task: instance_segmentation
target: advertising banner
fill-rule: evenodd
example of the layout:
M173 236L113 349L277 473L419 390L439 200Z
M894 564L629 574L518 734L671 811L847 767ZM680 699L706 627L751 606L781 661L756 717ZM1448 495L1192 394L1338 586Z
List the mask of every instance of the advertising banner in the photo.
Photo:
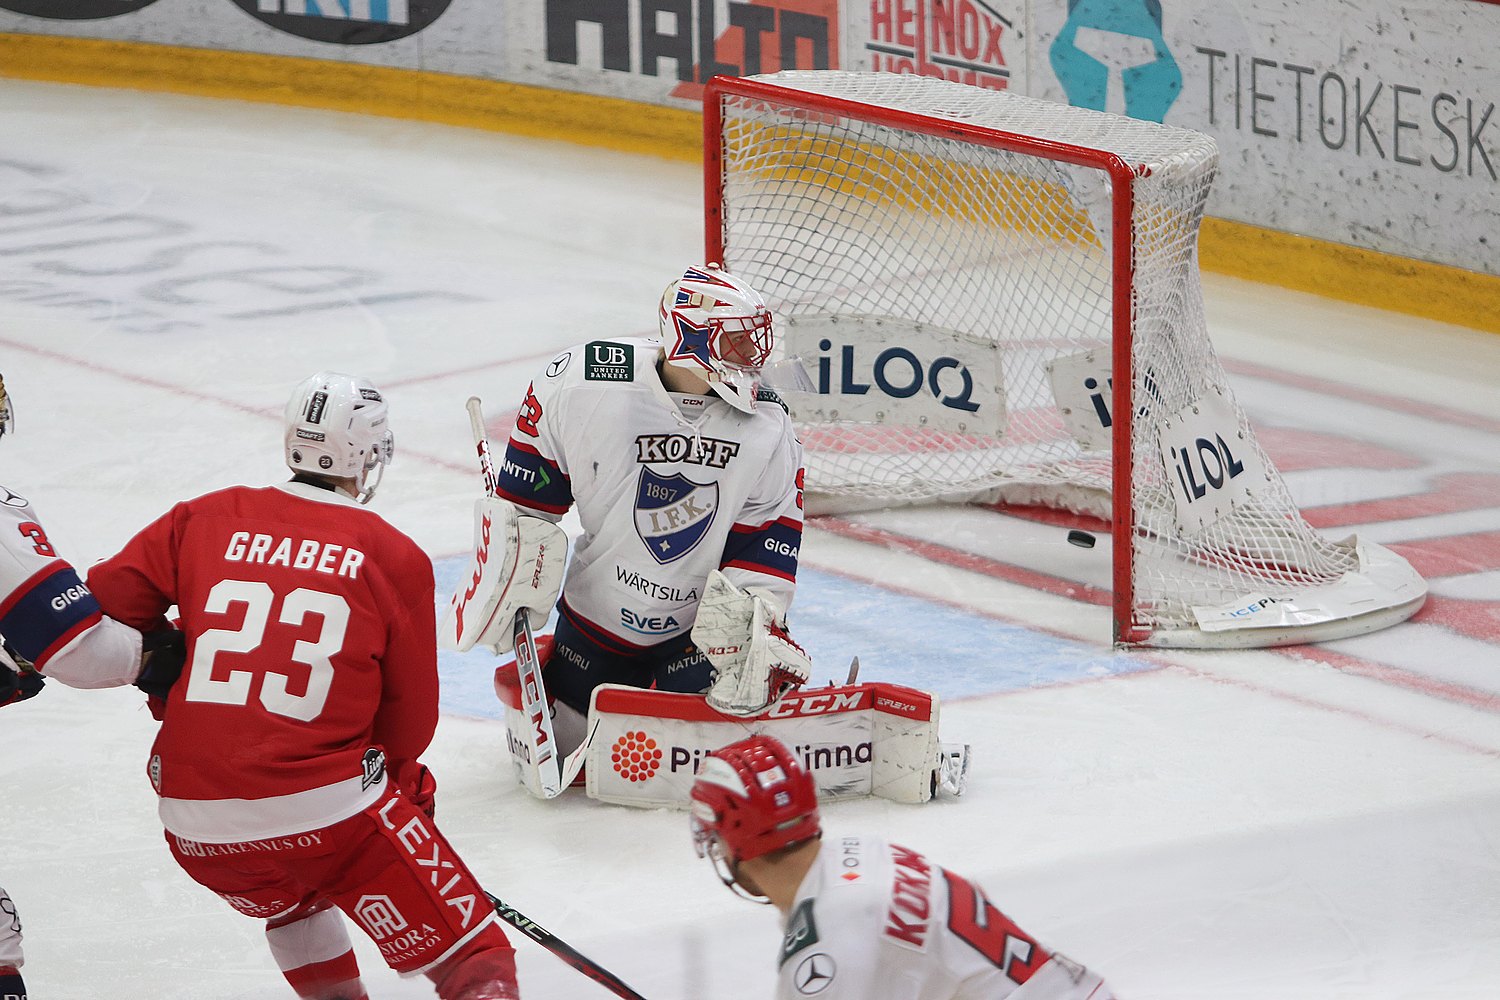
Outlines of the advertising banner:
M0 32L61 35L300 57L494 80L684 110L699 108L702 83L716 73L748 75L786 69L847 69L924 74L1197 129L1217 138L1223 165L1208 205L1212 217L1500 276L1500 119L1495 103L1500 97L1500 4L1476 0L1438 5L1399 0L1349 0L1311 6L1286 0L732 0L168 0L0 0Z
M1372 0L1313 5L1274 0L1251 3L1195 0L1034 0L1030 46L1032 65L1029 94L1190 128L1215 136L1223 164L1208 205L1209 215L1383 252L1500 275L1500 119L1494 103L1500 99L1500 8L1486 2L1436 5Z

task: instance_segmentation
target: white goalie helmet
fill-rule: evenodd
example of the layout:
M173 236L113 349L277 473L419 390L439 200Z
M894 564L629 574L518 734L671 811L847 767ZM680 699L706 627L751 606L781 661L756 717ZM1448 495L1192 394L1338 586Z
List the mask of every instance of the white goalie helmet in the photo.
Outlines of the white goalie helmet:
M716 264L690 267L667 287L660 300L659 321L666 363L681 366L708 380L713 391L742 412L755 412L761 373L774 347L772 316L760 294Z
M392 460L394 448L393 436L388 426L388 407L382 394L365 378L324 370L303 381L294 392L286 407L284 443L287 464L294 472L328 478L353 479L359 503L367 503L373 496L386 464Z

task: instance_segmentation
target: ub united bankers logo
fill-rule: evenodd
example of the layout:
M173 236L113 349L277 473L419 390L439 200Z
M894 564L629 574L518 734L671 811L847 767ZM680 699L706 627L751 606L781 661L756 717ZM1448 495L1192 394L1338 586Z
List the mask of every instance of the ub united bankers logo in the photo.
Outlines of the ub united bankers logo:
M423 30L445 12L452 0L235 0L236 5L259 21L284 32L316 41L350 45L383 43L398 40Z
M640 472L634 514L637 532L655 560L661 564L671 563L690 552L708 531L718 507L719 499L719 483L700 484L692 482L680 474L661 476L643 467Z

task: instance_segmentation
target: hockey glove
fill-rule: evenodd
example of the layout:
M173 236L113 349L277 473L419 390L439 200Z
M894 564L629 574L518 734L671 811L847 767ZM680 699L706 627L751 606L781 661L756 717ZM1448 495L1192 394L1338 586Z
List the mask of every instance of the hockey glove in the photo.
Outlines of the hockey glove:
M411 803L430 819L435 819L435 806L436 780L428 768L419 761L407 761L402 764L396 777L398 786Z
M149 696L164 699L180 675L185 661L186 649L185 638L182 632L175 628L170 627L142 634L142 666L134 685Z
M0 667L0 707L29 699L39 693L44 685L44 677L33 671L24 671L19 674L5 667Z
M806 652L792 639L773 599L762 593L741 589L716 570L710 574L691 635L715 668L715 677L705 696L709 705L718 711L737 716L757 715L775 705L781 698L808 680L812 663Z

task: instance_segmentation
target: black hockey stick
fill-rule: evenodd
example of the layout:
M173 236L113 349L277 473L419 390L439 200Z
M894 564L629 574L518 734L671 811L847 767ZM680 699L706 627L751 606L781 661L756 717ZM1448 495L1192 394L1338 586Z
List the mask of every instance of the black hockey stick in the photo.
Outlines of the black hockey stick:
M646 1000L641 995L632 989L616 976L586 957L542 927L492 894L485 893L500 917L570 966L625 1000Z

